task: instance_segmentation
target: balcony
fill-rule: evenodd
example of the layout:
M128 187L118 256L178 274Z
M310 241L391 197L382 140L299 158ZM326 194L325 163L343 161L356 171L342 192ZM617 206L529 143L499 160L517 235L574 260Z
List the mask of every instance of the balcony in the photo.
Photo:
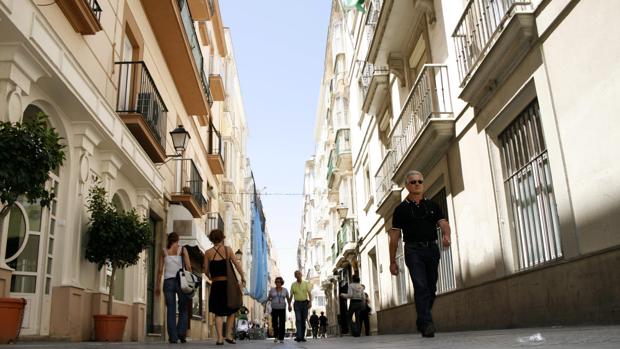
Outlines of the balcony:
M174 159L175 165L175 176L174 191L171 196L170 201L172 203L181 204L188 209L194 218L200 218L205 212L207 208L207 200L202 193L203 187L203 180L193 160L191 159Z
M193 18L197 21L207 21L211 19L211 13L214 11L209 9L213 7L212 0L187 0L189 8Z
M396 168L392 179L395 183L404 182L404 175L408 170L415 169L425 173L441 158L449 146L449 141L455 136L455 120L452 111L447 65L426 64L423 68L415 82L398 118L389 136L392 150L394 148Z
M380 115L382 111L387 104L387 99L389 92L389 69L385 67L377 67L371 63L366 62L366 63L362 71L362 76L360 80L363 93L363 100L362 109L364 113L375 115Z
M71 24L75 31L83 35L92 35L103 29L100 24L100 18L102 10L97 0L57 0L56 3Z
M210 63L211 61L209 72L209 81L214 101L224 101L226 97L226 93L224 84L223 77L225 73L225 67L220 57L215 56L211 56Z
M328 184L328 188L331 189L334 187L334 183L336 179L337 170L336 163L336 150L332 149L329 156L328 165L327 178Z
M339 129L336 133L336 140L335 144L336 148L336 166L342 171L350 171L352 168L351 143L350 138L350 128Z
M452 35L457 53L457 64L462 90L460 98L474 106L478 107L486 102L497 86L501 86L505 80L527 54L532 44L538 37L535 21L530 0L486 0L478 1L470 0L467 5Z
M377 212L384 217L392 213L397 204L401 202L400 189L393 183L392 178L396 166L395 159L395 151L390 149L387 153L379 167L378 171L375 175L375 182L377 202Z
M222 190L220 194L222 195L224 202L227 202L234 203L238 200L236 200L237 194L236 189L234 183L229 180L225 179L222 182Z
M224 231L224 222L221 216L218 212L210 212L206 214L205 225L205 231L208 235L212 230L218 229Z
M373 0L369 9L365 29L367 31L368 45L368 49L366 61L380 65L386 65L391 54L401 52L403 47L407 47L410 43L412 34L420 24L423 19L428 18L429 22L434 22L435 18L433 0L411 0L407 1L397 0Z
M332 251L334 263L334 268L338 268L342 266L349 256L356 253L357 245L357 235L352 223L352 219L346 219L341 226L337 234L337 238L335 243L332 247Z
M200 126L207 126L212 100L208 79L204 71L204 66L200 43L195 31L187 0L169 0L163 1L141 0L142 4L169 69L171 73L187 114L197 116Z
M213 174L224 174L224 162L223 158L224 156L223 152L221 135L218 131L210 121L208 135L209 141L207 158L208 164Z
M135 62L117 62L116 65L119 69L118 95L116 111L154 163L162 163L166 160L165 147L166 125L166 115L167 109L145 64L141 61Z

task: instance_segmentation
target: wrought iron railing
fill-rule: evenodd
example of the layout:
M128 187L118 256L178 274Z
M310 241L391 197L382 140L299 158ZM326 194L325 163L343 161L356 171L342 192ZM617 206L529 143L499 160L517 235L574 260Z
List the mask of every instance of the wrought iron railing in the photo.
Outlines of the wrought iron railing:
M222 138L220 133L215 127L211 121L209 124L208 137L209 135L208 154L211 155L219 155L223 161L224 157L222 143Z
M465 84L470 77L471 73L486 54L493 43L496 36L503 28L507 21L518 7L530 7L531 0L470 0L466 6L464 11L452 35L455 45L457 56L457 64L461 86Z
M210 107L213 103L210 88L209 81L204 68L204 59L202 54L200 42L196 33L193 19L191 15L187 0L178 0L179 7L184 29L194 58L195 63L199 73L199 77L208 101Z
M395 163L398 164L407 152L410 147L417 138L419 133L430 120L450 116L452 112L448 75L448 70L446 65L426 64L416 80L397 121L396 122L389 136L391 148L395 151Z
M198 206L202 209L206 208L207 201L202 192L203 188L203 180L196 165L192 159L175 159L176 164L175 187L173 195L191 195Z
M362 100L365 100L370 84L371 81L374 74L374 64L373 64L369 62L365 62L364 66L362 69L362 74L360 78L360 85L362 92Z
M376 26L378 22L380 14L383 4L383 0L372 0L369 6L365 24L366 38L368 47L371 46L374 39L374 35L376 30Z
M218 212L210 212L206 214L205 225L205 230L208 235L212 230L217 229L224 231L224 222L221 216Z
M166 115L167 109L146 66L144 62L140 61L130 61L128 62L118 62L114 63L119 67L119 76L117 106L116 109L117 113L135 113L141 115L157 142L165 149Z
M92 13L97 20L99 22L100 22L101 12L102 14L102 9L99 4L97 0L84 0L87 4Z
M385 197L391 190L393 186L392 178L394 173L396 163L395 162L395 153L392 149L388 150L386 155L379 167L378 171L375 175L375 183L378 202L381 203Z

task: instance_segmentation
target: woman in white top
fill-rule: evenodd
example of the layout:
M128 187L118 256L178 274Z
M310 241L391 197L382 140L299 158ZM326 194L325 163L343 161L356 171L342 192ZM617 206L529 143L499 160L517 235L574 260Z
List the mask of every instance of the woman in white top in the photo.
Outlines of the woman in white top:
M155 288L156 296L160 295L161 280L163 273L164 279L163 289L166 307L166 322L168 334L168 339L170 343L176 343L180 340L182 343L186 343L186 334L188 322L188 314L187 303L189 299L181 290L177 277L177 273L183 266L183 260L187 271L191 272L191 266L188 254L186 249L179 245L179 235L172 231L167 237L167 244L159 260L158 276L156 280L157 284ZM175 306L178 298L178 323L176 319L176 310Z
M282 277L276 277L275 281L276 287L271 288L268 295L268 299L271 303L272 326L274 333L274 342L280 341L280 343L283 343L285 332L285 326L286 310L287 302L289 307L291 303L291 297L287 289L283 287L284 281Z
M351 282L348 286L348 292L340 295L341 297L350 299L349 309L348 314L349 320L351 324L352 330L352 335L359 338L361 330L360 323L361 317L361 313L363 309L364 303L364 291L363 287L360 283L360 279L358 275L352 275ZM355 314L355 322L352 321L353 314Z

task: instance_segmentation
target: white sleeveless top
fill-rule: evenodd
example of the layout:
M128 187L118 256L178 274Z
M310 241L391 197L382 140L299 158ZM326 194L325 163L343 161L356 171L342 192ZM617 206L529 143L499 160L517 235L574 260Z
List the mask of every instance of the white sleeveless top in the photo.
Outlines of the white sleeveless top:
M172 278L176 277L178 270L182 268L182 258L181 254L183 246L179 245L178 250L176 255L168 255L167 249L164 247L164 279Z

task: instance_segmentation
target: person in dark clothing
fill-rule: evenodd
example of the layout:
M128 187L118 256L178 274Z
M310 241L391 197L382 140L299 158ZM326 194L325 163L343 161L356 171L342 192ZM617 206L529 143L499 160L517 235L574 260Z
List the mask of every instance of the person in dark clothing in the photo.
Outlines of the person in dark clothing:
M211 280L211 290L209 296L209 311L215 315L217 338L216 345L222 345L224 341L233 344L236 342L233 336L233 329L235 314L240 309L232 309L227 307L227 263L232 262L241 278L241 287L245 286L245 280L242 268L231 247L224 245L225 234L219 229L215 229L210 232L208 238L213 243L213 247L207 250L204 255L203 266L203 271ZM224 318L226 318L226 338L223 337L223 326Z
M312 332L312 336L313 338L317 338L319 323L319 318L316 313L317 312L313 310L312 315L311 315L309 320Z
M416 325L423 337L434 337L436 329L432 319L431 310L434 302L438 278L438 268L440 255L437 240L438 236L437 227L441 229L442 234L441 243L445 249L451 245L450 234L450 227L439 205L424 197L423 175L418 171L409 171L406 175L406 188L409 192L405 200L396 207L392 220L392 227L389 233L389 245L390 271L392 275L398 275L399 271L395 256L401 235L404 242L404 257L414 288L414 298L417 315Z
M361 321L360 330L363 325L364 329L364 334L367 336L371 335L370 334L370 323L369 318L371 310L370 304L369 301L370 301L368 293L364 292L364 297L361 314L360 313ZM362 287L365 288L364 284Z
M321 312L319 318L319 335L321 338L325 338L326 336L328 321L327 317L324 314L324 312Z

